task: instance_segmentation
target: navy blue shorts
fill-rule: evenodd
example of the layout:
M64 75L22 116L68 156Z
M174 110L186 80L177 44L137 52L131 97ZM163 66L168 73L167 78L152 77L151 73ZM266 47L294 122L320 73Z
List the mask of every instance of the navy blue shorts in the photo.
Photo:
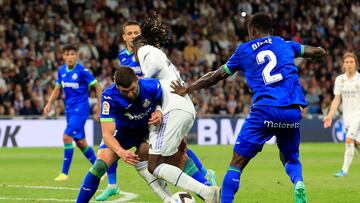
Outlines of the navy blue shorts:
M301 112L300 108L296 106L284 107L258 106L253 106L248 117L246 118L244 123L235 143L234 150L236 152L240 155L245 157L252 158L259 152L261 151L265 142L272 138L272 136L276 136L277 140L277 145L282 153L290 152L291 153L298 153L300 141L300 134L299 127L300 129Z
M137 148L139 147L141 143L145 142L148 140L149 134L148 126L144 127L146 128L135 128L137 129L131 128L120 128L116 130L116 134L115 137L118 142L119 142L120 146L126 150L130 149L133 147ZM101 144L99 148L99 149L108 148L105 144Z
M75 140L80 140L85 138L85 124L88 117L88 115L74 114L66 114L67 125L65 130L64 133L65 134L71 137Z

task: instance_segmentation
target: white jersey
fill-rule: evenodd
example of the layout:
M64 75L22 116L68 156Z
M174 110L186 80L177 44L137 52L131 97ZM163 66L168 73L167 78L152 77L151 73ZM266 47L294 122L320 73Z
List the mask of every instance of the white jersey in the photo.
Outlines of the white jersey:
M183 97L173 93L171 93L172 89L170 86L172 80L181 80L179 72L176 68L167 57L165 53L161 50L155 47L147 45L140 48L137 53L140 65L144 75L144 77L151 78L155 78L159 79L162 86L163 95L162 98L162 110L164 114L172 110L177 109L183 110L190 113L195 117L195 109L193 104L189 96L187 95Z
M355 75L353 78L349 79L347 78L346 74L339 75L336 79L335 81L334 90L334 94L337 95L341 95L342 100L343 114L344 122L346 126L349 126L352 122L356 122L360 121L360 75L357 71Z

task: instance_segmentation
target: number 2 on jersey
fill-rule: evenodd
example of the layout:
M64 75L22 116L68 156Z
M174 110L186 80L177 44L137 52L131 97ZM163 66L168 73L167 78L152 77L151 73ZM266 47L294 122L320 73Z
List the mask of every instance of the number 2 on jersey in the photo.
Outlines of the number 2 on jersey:
M268 50L266 50L259 52L256 56L257 62L259 65L265 62L265 58L268 58L269 60L268 64L267 64L263 70L262 74L263 78L265 84L270 84L276 82L277 82L283 79L282 75L280 73L273 75L270 74L277 64L277 59L275 55L272 51Z

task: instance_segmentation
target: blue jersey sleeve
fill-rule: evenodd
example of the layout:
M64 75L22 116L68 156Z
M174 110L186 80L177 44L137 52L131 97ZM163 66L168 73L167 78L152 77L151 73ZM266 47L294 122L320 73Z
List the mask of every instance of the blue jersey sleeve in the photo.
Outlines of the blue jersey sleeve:
M159 81L156 81L156 89L155 87L156 94L155 98L156 102L157 102L161 101L162 95L162 90L161 85Z
M290 46L294 52L295 53L295 57L301 57L304 53L304 46L297 42L293 41L286 41L289 46L290 44Z
M116 104L112 99L111 96L108 96L103 94L102 97L101 112L100 117L100 121L103 122L115 122L115 120L116 116L115 116L117 111L118 111Z
M225 64L224 67L225 71L230 75L232 75L239 70L241 69L240 64L241 60L240 59L240 55L239 51L241 47L241 44L237 49Z
M59 69L57 75L56 85L59 86L61 86L61 80L60 82L61 75L60 70L62 69Z
M87 68L84 68L82 71L82 75L84 80L88 83L89 86L91 86L97 83L97 80L95 78L90 72Z

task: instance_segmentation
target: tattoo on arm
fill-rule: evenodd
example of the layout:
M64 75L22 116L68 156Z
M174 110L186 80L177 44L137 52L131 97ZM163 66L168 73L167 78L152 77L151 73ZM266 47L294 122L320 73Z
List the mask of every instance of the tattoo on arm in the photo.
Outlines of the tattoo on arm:
M224 66L222 66L215 71L213 71L209 72L196 81L191 85L187 88L187 92L193 92L193 91L201 89L210 87L216 84L220 81L225 79L230 76L229 75L226 71L225 72Z

